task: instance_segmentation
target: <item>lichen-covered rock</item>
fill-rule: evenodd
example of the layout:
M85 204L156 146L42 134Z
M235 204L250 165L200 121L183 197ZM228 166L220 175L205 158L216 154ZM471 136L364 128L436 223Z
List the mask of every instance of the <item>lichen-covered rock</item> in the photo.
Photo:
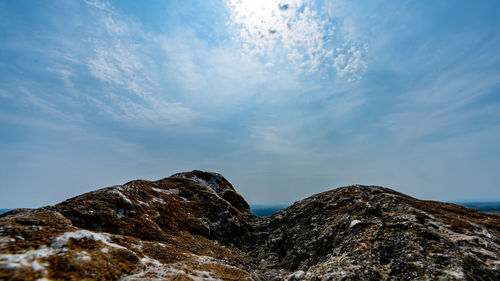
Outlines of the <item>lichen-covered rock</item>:
M155 278L170 280L246 280L250 275L246 270L247 258L231 245L238 244L252 233L251 229L257 218L250 212L248 204L220 174L194 171L155 181L136 180L123 185L104 188L69 199L54 206L34 210L24 209L13 210L0 217L0 280L34 280L43 278L58 280L119 280L148 280Z
M55 206L58 211L72 221L73 225L81 228L117 234L132 236L149 241L163 241L171 236L183 231L213 239L225 244L237 242L250 233L249 225L255 218L250 212L248 205L240 195L236 193L230 183L219 174L194 171L192 172L176 174L168 178L152 182L141 180L132 181L123 185L111 187L84 194L65 201Z
M432 279L451 280L500 280L500 216L481 212L452 204L418 200L386 188L360 185L341 188L312 196L293 205L262 221L257 241L265 241L253 251L259 259L266 259L268 267L306 271L306 280L428 280Z
M0 280L182 280L439 280L500 280L500 216L481 212L452 204L418 200L386 188L371 186L348 186L311 196L267 218L258 218L251 213L248 205L227 180L215 173L192 171L156 181L137 180L118 186L101 189L72 198L56 205L37 209L17 209L0 216Z

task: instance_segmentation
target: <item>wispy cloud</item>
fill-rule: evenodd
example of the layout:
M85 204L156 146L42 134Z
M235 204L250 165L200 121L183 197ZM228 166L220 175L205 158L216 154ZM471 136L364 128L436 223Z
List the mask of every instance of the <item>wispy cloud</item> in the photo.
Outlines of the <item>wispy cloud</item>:
M86 101L98 108L100 113L119 121L146 123L155 123L167 125L180 124L194 119L198 114L180 101L170 101L159 81L155 81L150 75L158 68L148 55L149 45L154 44L155 36L146 36L146 32L134 20L125 18L119 15L111 4L105 1L86 1L92 19L85 32L88 37L78 37L74 39L87 46L76 55L63 48L55 51L55 56L61 59L62 63L51 69L66 82L68 89L80 97L86 96ZM73 83L88 75L82 71L82 66L86 68L89 75L101 81L100 93L93 88L89 93L81 88L76 90Z
M261 152L271 154L276 154L286 156L296 155L304 153L303 149L298 142L298 140L295 136L294 132L287 132L290 128L279 127L273 126L255 126L251 131L251 136L256 149Z
M106 35L102 38L94 38L94 56L89 58L88 67L91 74L102 81L113 87L115 93L110 93L106 95L127 120L138 120L142 118L147 121L168 124L179 124L190 120L196 117L197 113L187 107L180 102L173 102L165 100L159 87L160 83L152 79L149 75L151 71L146 68L150 67L156 69L156 65L152 65L148 57L141 57L141 52L147 49L147 44L156 44L154 36L144 36L145 32L132 22L133 26L119 18L111 5L93 2L88 4L96 7L100 10L98 19L100 22L95 26L105 26ZM135 94L136 97L129 97L125 93Z
M496 103L486 103L480 99L490 96L500 82L500 75L493 73L478 73L474 71L479 62L475 60L464 60L454 67L443 71L434 77L429 77L423 81L421 86L410 91L401 93L395 101L394 112L387 114L383 119L382 125L400 139L410 141L425 139L442 140L481 130L488 129L489 125L500 120L500 105Z

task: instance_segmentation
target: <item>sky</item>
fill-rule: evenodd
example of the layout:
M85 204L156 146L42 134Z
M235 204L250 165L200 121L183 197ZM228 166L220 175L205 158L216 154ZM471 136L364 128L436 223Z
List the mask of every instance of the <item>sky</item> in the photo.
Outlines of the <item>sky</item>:
M37 207L56 203L85 192L138 179L156 180L180 172L196 169L222 173L251 204L288 204L319 192L351 184L362 184L386 186L418 198L445 201L500 200L500 1L405 1L253 0L197 1L90 1L14 1L0 0L0 208Z

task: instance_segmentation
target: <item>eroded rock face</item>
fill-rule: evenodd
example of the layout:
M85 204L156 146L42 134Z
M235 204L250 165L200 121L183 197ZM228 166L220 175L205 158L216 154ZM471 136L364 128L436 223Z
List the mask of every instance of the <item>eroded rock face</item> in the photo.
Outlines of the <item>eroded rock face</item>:
M500 280L500 216L481 212L451 204L418 200L386 188L371 186L354 186L344 187L311 196L267 218L258 218L251 213L248 205L227 180L215 173L192 171L156 181L136 180L123 185L101 189L72 198L56 205L33 210L19 209L0 216L0 280L34 280L38 279L91 280L430 280Z

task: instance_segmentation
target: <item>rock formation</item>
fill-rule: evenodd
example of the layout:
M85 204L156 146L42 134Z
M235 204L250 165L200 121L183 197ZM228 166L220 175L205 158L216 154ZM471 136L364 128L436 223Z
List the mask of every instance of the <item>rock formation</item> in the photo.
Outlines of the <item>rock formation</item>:
M258 218L251 213L248 204L220 174L197 171L177 174L157 181L136 180L123 185L104 188L69 199L56 205L35 209L16 209L0 216L0 280L7 280L202 280L480 280L500 280L500 215L485 213L452 204L419 200L386 188L360 185L344 187L314 195L266 218Z

